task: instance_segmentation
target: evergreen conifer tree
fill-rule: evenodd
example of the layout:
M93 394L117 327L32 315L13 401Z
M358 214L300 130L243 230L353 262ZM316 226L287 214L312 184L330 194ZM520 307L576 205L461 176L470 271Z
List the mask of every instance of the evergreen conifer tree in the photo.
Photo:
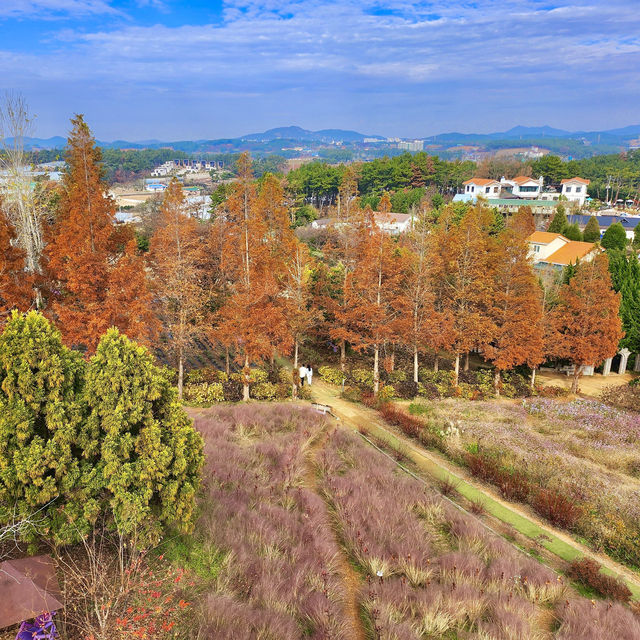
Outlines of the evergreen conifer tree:
M579 228L578 223L574 223L566 226L564 230L563 235L570 240L575 241L583 241L583 235Z
M194 430L190 420L177 401L176 391L161 370L153 364L153 357L149 352L112 328L101 339L96 352L88 364L86 376L86 397L88 416L81 445L86 455L97 460L101 507L113 517L114 523L120 532L129 535L136 533L143 542L156 543L166 525L174 525L184 531L189 531L193 523L193 513L203 459L201 436Z
M585 242L590 242L594 243L600 241L600 230L596 216L591 216L585 227L583 234L583 238Z
M39 313L33 311L23 316L14 310L0 338L0 523L7 523L12 517L25 518L39 511L37 534L46 536L57 543L72 542L88 531L89 523L97 517L98 505L91 497L96 489L94 468L76 445L82 422L81 394L84 365L81 356L64 346L59 331ZM31 531L28 535L32 540L37 532Z
M602 246L608 250L622 250L626 247L627 241L626 232L621 223L614 223L605 232L602 238Z
M563 234L568 224L564 205L560 204L556 207L556 212L547 230L548 232L553 233L558 233Z

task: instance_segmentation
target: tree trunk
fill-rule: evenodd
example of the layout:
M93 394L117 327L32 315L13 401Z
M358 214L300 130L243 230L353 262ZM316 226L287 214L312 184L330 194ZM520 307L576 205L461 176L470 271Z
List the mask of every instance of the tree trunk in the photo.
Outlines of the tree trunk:
M296 380L298 376L298 361L299 343L297 337L296 337L294 345L294 352L293 373L292 380L293 378L292 387L292 398L296 400L297 394L297 387Z
M439 356L436 352L434 359L434 372L438 372L439 370Z
M342 340L340 344L340 367L341 371L345 372L346 360L346 345L344 340Z
M419 380L419 365L418 350L417 345L414 345L414 356L413 360L414 378L414 383L418 384Z
M392 373L395 369L395 350L396 346L395 341L392 345L391 359L390 366L390 370Z
M501 377L500 370L496 368L494 371L494 389L497 397L500 397L500 383Z
M379 390L379 345L376 343L374 347L374 365L373 369L374 377L374 394L377 395Z
M250 378L249 365L249 358L247 353L245 359L243 370L243 401L247 401L250 399L249 390L249 382Z
M469 353L468 351L465 355L464 372L469 371Z
M536 372L536 368L534 368L532 369L531 380L531 389L533 390L535 387Z
M458 386L459 379L460 363L460 354L456 353L455 363L454 376L454 386Z
M230 359L229 346L225 347L225 371L228 377L229 374L230 376Z
M178 385L177 383L178 391L178 399L182 401L183 391L183 383L184 373L183 358L183 354L181 350L178 357Z
M572 384L571 391L573 394L577 394L579 390L580 365L575 365Z

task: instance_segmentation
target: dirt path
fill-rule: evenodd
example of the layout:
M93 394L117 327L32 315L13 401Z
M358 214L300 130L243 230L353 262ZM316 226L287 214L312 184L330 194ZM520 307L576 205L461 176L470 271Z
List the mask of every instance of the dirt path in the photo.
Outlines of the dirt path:
M621 375L615 373L605 376L598 374L591 376L581 376L579 382L579 395L599 398L601 393L606 387L626 384L635 377L633 373L627 372ZM573 378L564 374L549 371L539 372L536 377L536 381L543 386L559 386L570 390L572 384Z
M366 636L360 615L359 605L362 580L350 563L340 541L336 539L336 544L339 551L336 557L336 569L342 580L344 588L344 615L349 624L348 638L356 640L366 640ZM313 441L307 451L305 463L304 483L306 487L321 497L325 502L320 490L318 478L317 463L317 458L324 447L330 435L329 427L324 429ZM327 522L332 521L325 503Z
M376 411L349 402L340 398L338 389L317 379L312 387L315 401L333 406L333 412L345 426L353 428L365 427L373 435L385 439L394 444L400 444L404 452L419 469L440 481L447 480L455 482L459 493L470 500L482 500L491 515L513 527L518 531L555 555L568 562L578 557L587 556L599 562L607 573L623 577L632 591L635 600L640 600L640 576L607 556L594 552L568 534L549 525L534 514L523 505L516 505L506 501L492 488L479 482L464 469L452 463L439 454L415 445L412 441L384 422Z

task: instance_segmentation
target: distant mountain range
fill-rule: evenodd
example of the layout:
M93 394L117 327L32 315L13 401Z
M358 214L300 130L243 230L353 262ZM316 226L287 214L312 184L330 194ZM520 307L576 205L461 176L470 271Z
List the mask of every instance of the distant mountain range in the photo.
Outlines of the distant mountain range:
M393 143L383 136L338 129L329 129L313 131L296 126L276 128L235 138L173 141L152 140L136 141L117 140L110 142L98 141L99 145L106 148L127 149L150 149L171 148L178 151L192 152L233 152L243 150L273 153L298 147L315 148L338 143L348 147L359 147L373 143L382 146ZM505 131L485 134L450 132L422 138L428 146L449 148L459 145L475 145L493 148L508 146L522 146L522 143L544 145L545 141L557 141L550 148L562 152L563 145L568 148L568 142L574 141L583 145L592 145L601 147L592 149L589 154L627 148L629 141L640 136L640 124L615 129L596 131L568 131L547 126L533 127L517 126ZM66 139L59 136L48 138L26 138L27 149L56 149L65 147Z

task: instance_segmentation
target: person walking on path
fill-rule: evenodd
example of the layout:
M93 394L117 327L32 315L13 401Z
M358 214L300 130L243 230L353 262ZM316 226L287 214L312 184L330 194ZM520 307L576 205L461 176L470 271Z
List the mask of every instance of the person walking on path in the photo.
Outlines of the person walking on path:
M310 386L312 385L313 371L312 367L308 365L307 370L307 374L306 374L308 385Z
M300 384L300 388L304 386L305 377L306 378L308 374L307 369L304 365L301 365L299 369Z

